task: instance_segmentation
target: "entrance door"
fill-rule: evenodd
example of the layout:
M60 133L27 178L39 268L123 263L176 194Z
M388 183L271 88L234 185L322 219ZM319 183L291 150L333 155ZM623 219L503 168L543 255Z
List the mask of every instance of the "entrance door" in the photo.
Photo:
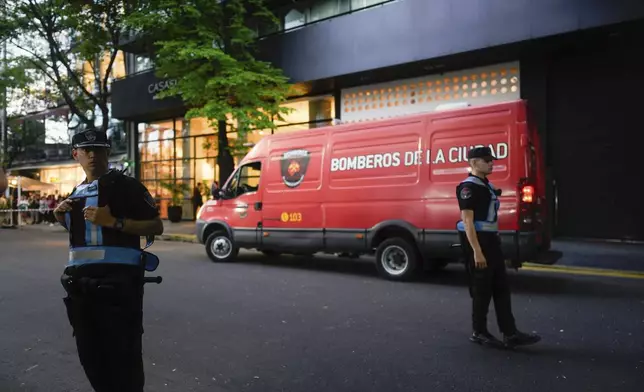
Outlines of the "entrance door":
M233 175L228 185L224 190L226 197L222 202L225 209L229 224L233 230L235 243L240 247L251 248L257 247L261 243L260 229L262 217L261 204L260 180L261 170L261 162L252 162L239 167Z
M603 43L593 43L592 47L565 53L553 62L548 82L548 141L555 184L555 204L554 217L556 234L563 237L644 240L644 226L639 218L644 216L644 205L641 201L641 156L643 113L644 107L641 96L644 86L644 37L615 36Z

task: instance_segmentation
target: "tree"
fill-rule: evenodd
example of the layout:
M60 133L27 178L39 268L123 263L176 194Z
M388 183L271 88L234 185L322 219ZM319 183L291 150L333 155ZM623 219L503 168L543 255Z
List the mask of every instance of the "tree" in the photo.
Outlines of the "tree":
M14 59L5 57L3 66L0 70L0 103L2 103L2 110L8 113L0 112L0 116L5 116L0 122L7 120L11 117L16 114L11 112L8 106L12 103L13 109L19 113L25 113L32 99L39 99L30 94L29 87L34 81L28 65ZM3 141L3 145L0 151L0 166L5 167L9 167L17 155L14 155L16 141L15 134L10 131L10 128L16 129L15 124L11 124L8 120L6 126L6 134L2 136L8 139ZM20 141L30 139L19 136ZM10 153L10 146L13 148Z
M0 15L0 41L7 40L8 44L18 49L15 60L30 67L46 80L39 83L40 91L51 100L62 100L68 106L71 113L87 128L94 128L98 110L101 117L101 129L106 131L109 124L109 90L113 67L119 52L118 47L124 26L123 22L125 6L128 1L102 0L7 0L4 13ZM89 76L86 71L85 67L89 68Z
M274 121L290 111L280 106L294 91L281 71L270 64L256 59L256 35L250 23L277 24L277 20L262 0L151 0L140 3L128 19L128 24L140 30L154 41L154 59L157 77L168 80L176 80L167 89L157 94L157 98L179 96L188 107L187 118L205 117L217 131L217 160L220 171L219 181L222 185L234 169L233 155L243 152L248 131L255 129L275 129ZM226 135L228 126L239 135L235 143L231 143Z
M45 128L42 122L35 120L27 120L21 121L14 118L9 121L7 140L7 152L4 158L4 165L10 169L14 161L23 156L30 153L34 154L38 154L38 146L44 145L45 139Z

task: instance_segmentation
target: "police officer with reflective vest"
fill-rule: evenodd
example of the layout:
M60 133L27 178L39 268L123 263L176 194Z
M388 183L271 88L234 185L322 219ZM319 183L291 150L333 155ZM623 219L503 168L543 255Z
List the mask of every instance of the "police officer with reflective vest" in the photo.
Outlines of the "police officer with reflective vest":
M469 150L468 159L471 170L470 175L457 186L456 191L462 219L457 225L470 282L470 293L473 300L473 333L469 340L476 343L502 347L511 347L536 343L540 340L539 336L518 331L512 313L510 292L498 229L498 217L500 189L496 189L486 177L493 172L493 163L495 159L489 147L478 147ZM487 328L488 306L493 298L499 328L504 337L502 342L489 332Z
M80 361L95 392L143 392L144 374L142 356L142 318L143 284L147 282L160 283L160 278L145 278L145 271L153 271L160 262L156 256L141 249L140 236L149 237L148 246L152 244L154 236L163 233L163 225L152 197L140 182L117 171L107 169L110 144L105 132L90 130L75 135L72 140L73 156L81 165L86 175L86 180L75 188L69 198L62 202L54 212L57 219L69 232L70 251L68 263L60 280L67 293L64 302L76 342Z

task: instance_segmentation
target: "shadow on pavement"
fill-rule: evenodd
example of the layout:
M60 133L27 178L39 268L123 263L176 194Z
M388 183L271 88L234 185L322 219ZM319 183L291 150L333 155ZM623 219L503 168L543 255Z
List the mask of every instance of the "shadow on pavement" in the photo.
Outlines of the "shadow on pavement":
M643 294L637 289L637 285L621 284L622 279L598 277L592 277L567 274L554 274L543 272L508 270L511 287L513 292L534 295L568 295L577 297L600 298L632 298ZM269 258L260 254L245 254L239 256L238 262L250 264L260 264L268 267L296 269L314 272L326 272L380 279L373 262L370 258L351 259L329 256L283 256ZM444 270L436 272L426 272L420 275L412 284L424 284L462 287L465 291L468 283L466 272L461 264L451 264Z

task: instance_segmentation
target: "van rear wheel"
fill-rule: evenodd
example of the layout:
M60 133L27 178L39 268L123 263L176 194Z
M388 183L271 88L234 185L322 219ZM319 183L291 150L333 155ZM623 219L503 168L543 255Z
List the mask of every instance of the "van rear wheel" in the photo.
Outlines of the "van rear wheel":
M415 246L406 239L397 237L384 240L377 248L376 253L376 267L380 275L384 278L389 280L404 281L410 280L415 277L420 263L420 256L418 251Z
M206 241L205 245L208 256L214 262L229 262L234 260L238 254L239 248L235 246L234 242L226 231L220 230L209 235Z

